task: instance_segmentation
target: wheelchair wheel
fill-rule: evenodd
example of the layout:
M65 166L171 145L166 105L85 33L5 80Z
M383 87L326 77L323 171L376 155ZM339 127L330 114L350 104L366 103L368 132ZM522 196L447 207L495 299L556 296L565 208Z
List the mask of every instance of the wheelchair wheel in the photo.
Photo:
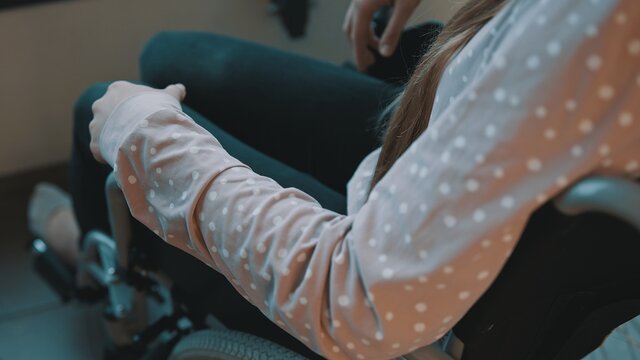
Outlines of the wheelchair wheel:
M583 360L596 360L619 359L637 359L640 352L640 315L617 328L608 336L600 347L584 358Z
M228 330L202 330L190 334L179 341L174 348L169 358L171 360L250 360L291 359L291 360L306 359L304 357L266 339L240 332Z

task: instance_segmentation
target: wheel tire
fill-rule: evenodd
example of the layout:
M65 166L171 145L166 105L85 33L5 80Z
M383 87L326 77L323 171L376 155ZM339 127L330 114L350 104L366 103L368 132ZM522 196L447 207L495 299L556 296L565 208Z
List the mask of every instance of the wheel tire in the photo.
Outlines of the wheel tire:
M302 360L306 358L269 340L245 333L227 330L202 330L190 334L179 341L174 348L169 358L171 360L272 360L290 359L293 360Z

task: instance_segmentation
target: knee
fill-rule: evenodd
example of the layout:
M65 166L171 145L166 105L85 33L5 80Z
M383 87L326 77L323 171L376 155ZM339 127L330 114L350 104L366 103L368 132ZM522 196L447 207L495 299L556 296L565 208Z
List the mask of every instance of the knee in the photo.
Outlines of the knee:
M149 67L159 64L169 64L181 59L190 58L196 54L200 57L209 55L216 52L216 49L223 48L229 43L233 43L238 41L228 37L211 33L188 31L161 31L152 37L145 45L140 56L140 63L142 68Z
M177 44L176 38L180 36L179 33L166 31L161 31L153 36L144 46L140 55L140 62L141 70L153 65L167 52L167 48L171 48Z
M175 72L179 62L176 58L182 58L189 55L185 51L187 46L185 43L189 38L189 34L180 32L160 32L152 37L146 44L141 52L139 64L141 77L143 82L156 87L164 87L174 80L169 78L176 76Z
M228 72L230 64L239 48L239 41L224 36L209 33L170 31L168 32L161 32L151 38L144 47L140 57L140 73L143 82L155 87L164 87L177 81L187 85L187 89L207 85L209 90L225 81L225 76Z

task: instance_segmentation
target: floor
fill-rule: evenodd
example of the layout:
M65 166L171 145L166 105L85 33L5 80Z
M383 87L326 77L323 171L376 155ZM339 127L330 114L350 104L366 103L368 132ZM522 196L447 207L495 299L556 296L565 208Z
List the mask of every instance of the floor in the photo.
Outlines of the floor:
M0 229L2 229L2 241L0 241L0 360L15 360L60 359L71 360L100 359L105 341L105 336L101 321L101 308L72 303L68 304L62 303L48 286L34 271L31 265L31 256L27 249L27 243L30 239L26 221L27 201L32 188L39 181L45 180L66 188L68 170L66 165L61 164L0 180ZM591 360L640 360L640 317L622 326L609 337L603 346L585 359Z
M0 228L3 232L0 244L0 360L60 359L73 360L100 359L105 337L100 320L101 312L99 307L82 306L74 303L64 304L40 277L36 274L31 265L31 255L27 250L27 243L31 237L27 229L26 216L28 197L35 183L44 179L66 188L67 170L66 165L57 165L25 174L0 180Z

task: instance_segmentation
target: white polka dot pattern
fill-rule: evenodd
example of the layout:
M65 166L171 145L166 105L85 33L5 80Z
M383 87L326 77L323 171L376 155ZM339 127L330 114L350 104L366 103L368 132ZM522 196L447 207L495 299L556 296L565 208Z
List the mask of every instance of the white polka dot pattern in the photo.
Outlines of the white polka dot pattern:
M128 99L111 115L100 142L101 152L110 165L117 165L119 179L134 216L164 239L221 272L241 294L275 322L311 348L333 359L394 357L437 340L455 324L489 286L516 245L527 218L536 208L583 175L598 172L640 177L640 61L640 19L633 0L510 2L451 62L440 83L430 125L369 194L369 186L380 149L366 156L347 185L348 212L345 216L321 208L315 199L295 188L282 188L271 179L258 175L227 153L213 136L191 121L173 98L151 93Z

